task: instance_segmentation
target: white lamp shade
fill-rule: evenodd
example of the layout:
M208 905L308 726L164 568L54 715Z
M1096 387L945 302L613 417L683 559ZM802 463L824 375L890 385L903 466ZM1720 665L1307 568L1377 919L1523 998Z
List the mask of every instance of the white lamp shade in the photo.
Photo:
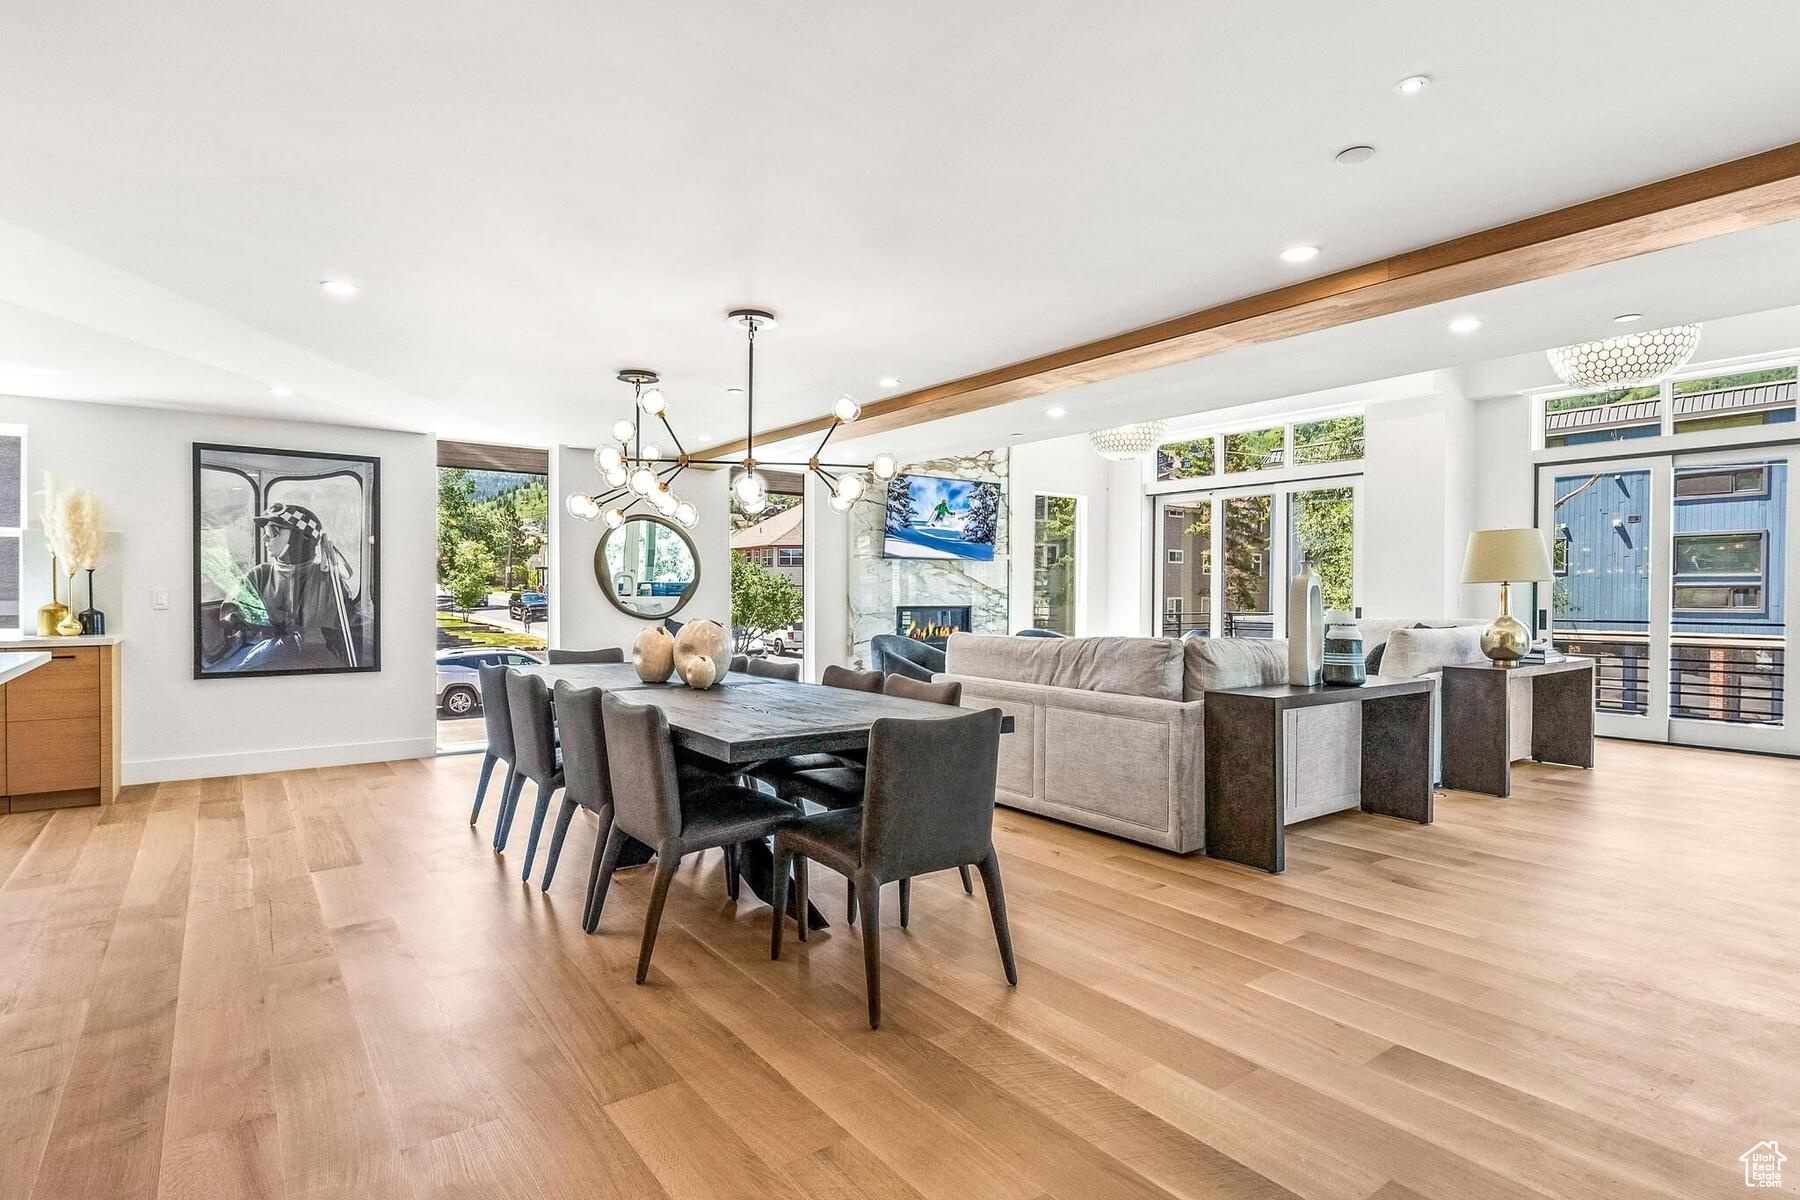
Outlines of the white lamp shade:
M1544 582L1553 579L1553 571L1543 534L1536 528L1517 528L1475 531L1469 534L1462 577L1463 583L1495 583Z

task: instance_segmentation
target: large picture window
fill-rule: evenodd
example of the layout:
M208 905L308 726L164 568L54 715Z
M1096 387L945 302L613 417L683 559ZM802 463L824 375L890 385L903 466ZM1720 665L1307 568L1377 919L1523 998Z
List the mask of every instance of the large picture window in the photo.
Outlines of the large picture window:
M1032 619L1034 627L1070 636L1075 634L1077 579L1077 529L1079 501L1076 497L1041 495L1034 500L1034 541Z

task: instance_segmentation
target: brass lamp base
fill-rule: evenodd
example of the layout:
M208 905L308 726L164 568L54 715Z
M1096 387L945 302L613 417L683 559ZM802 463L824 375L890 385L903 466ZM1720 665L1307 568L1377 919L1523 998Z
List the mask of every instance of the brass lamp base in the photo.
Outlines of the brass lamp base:
M1498 667L1514 667L1530 650L1530 632L1525 625L1507 613L1502 613L1482 632L1480 643L1482 651Z

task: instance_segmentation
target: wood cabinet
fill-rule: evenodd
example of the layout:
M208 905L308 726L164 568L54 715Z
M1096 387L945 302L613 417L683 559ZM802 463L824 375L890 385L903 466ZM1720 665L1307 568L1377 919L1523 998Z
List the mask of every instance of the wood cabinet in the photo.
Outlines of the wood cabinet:
M112 802L119 789L120 738L119 734L120 644L59 644L48 641L32 647L49 651L52 661L0 687L0 775L5 795L3 812Z

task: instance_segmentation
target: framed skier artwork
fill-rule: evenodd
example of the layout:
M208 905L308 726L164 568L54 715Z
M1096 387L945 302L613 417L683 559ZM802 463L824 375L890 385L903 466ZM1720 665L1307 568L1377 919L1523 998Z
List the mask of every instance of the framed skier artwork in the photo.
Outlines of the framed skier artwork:
M194 672L197 679L375 671L380 669L379 588L379 458L196 443L194 447Z

